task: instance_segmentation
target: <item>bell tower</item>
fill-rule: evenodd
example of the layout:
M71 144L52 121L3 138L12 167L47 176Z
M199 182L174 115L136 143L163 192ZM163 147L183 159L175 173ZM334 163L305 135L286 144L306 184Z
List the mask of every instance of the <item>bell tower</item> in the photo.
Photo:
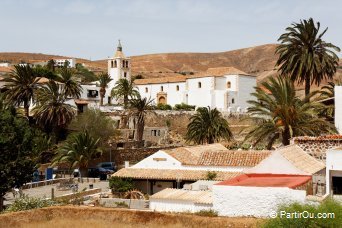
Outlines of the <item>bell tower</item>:
M119 39L117 49L114 56L113 57L108 59L108 73L113 80L110 82L109 87L113 88L116 82L120 79L124 78L128 80L131 80L131 67L130 58L125 57L124 53L122 51L122 46L120 41Z

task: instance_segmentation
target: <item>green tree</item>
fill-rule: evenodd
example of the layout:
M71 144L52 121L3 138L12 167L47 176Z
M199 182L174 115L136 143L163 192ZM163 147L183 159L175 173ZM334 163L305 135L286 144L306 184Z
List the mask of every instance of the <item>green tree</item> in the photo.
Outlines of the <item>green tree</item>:
M246 136L245 141L254 140L253 145L267 142L267 148L270 149L277 139L281 140L283 145L289 145L291 138L297 136L305 136L303 135L316 136L326 133L330 133L334 131L334 126L323 118L319 117L318 113L322 106L320 102L309 101L308 97L301 99L296 95L294 83L288 78L281 77L277 78L271 78L267 81L262 83L260 87L256 87L256 92L251 94L257 99L248 101L251 106L248 110L251 119L255 120L255 124Z
M1 105L0 112L0 185L0 212L3 208L4 195L13 187L20 187L24 184L32 180L32 175L36 168L36 161L37 155L33 153L32 142L35 138L35 133L30 127L27 119L21 118L16 116L15 110L13 107ZM0 96L0 103L3 103L2 99Z
M15 65L13 70L8 77L3 80L9 84L4 85L7 90L6 93L7 98L16 106L24 105L25 115L28 119L29 115L29 109L31 101L33 100L35 91L38 87L38 79L35 70L28 65L25 66Z
M33 108L34 117L39 124L44 127L49 132L54 131L55 135L58 142L60 130L65 128L69 124L73 118L75 114L75 109L70 105L65 103L66 101L66 95L62 93L62 89L61 89L59 84L51 80L37 91L37 105Z
M89 70L81 64L77 62L75 66L76 70L75 74L81 78L83 83L84 81L85 83L89 82L92 82L98 80L96 76L93 72Z
M145 117L148 110L151 110L151 105L153 100L152 100L145 98L140 98L140 95L139 97L129 100L129 110L130 116L133 116L135 125L136 125L136 130L135 139L139 141L143 140L143 135L145 123Z
M139 96L139 93L134 86L134 83L131 81L126 80L128 79L119 79L116 83L114 87L111 92L112 97L113 97L117 99L123 98L123 100L124 108L127 109L129 100L129 98L134 98Z
M319 85L323 79L331 79L335 73L337 68L339 59L334 51L339 52L340 50L338 47L330 43L325 42L322 38L326 32L327 28L321 33L319 33L320 26L319 22L315 23L311 17L309 20L301 20L300 23L293 23L291 27L286 28L286 33L282 34L278 40L282 43L277 47L276 52L279 56L275 66L279 66L279 70L283 76L289 76L294 81L301 83L305 82L305 95L309 97L310 91L310 87L312 83Z
M191 141L197 144L202 144L206 143L211 144L220 140L221 139L225 139L230 140L233 136L228 124L227 120L223 118L221 113L216 109L212 109L209 107L201 107L197 109L196 114L190 117L190 122L187 127L186 140Z
M117 129L115 121L108 116L104 113L97 109L89 109L85 111L85 112L73 119L69 126L69 129L80 132L86 131L94 138L99 138L99 146L104 147L108 140L115 140L119 136L119 132Z
M65 143L59 148L58 152L54 158L52 165L54 166L61 162L66 162L70 164L70 168L79 168L82 177L87 176L87 171L89 162L94 159L99 157L102 153L102 151L99 147L99 139L94 138L86 131L84 132L80 132L69 136Z
M63 89L62 93L68 98L78 98L81 96L82 88L80 84L80 83L75 80L75 74L74 70L66 67L64 67L58 70L58 75L55 80L56 81L64 84L63 85L62 87Z
M322 87L320 91L318 91L319 95L320 96L316 99L322 102L327 99L329 99L334 100L335 94L334 89L336 85L338 86L342 85L342 80L340 79L338 79L333 82L328 82L328 84ZM324 106L322 111L320 114L329 120L333 121L334 120L335 110L335 106L333 102L332 104L328 104Z
M109 74L107 73L101 73L98 77L99 81L100 91L100 104L102 107L103 103L103 99L106 93L106 89L108 85L112 80Z
M53 59L52 59L48 61L46 66L47 68L48 69L53 72L55 71L55 69L56 61Z

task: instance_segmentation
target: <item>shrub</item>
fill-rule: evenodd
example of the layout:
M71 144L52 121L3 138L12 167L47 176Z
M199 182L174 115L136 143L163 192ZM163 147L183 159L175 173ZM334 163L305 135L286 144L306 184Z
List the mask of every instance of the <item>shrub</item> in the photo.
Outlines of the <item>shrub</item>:
M157 110L172 110L172 107L168 104L163 104L159 103L156 107Z
M217 177L217 173L213 171L208 171L206 175L206 179L209 180L213 180Z
M132 179L128 178L111 177L109 180L109 186L114 194L114 192L118 192L123 193L133 189L134 187L134 185Z
M123 202L115 202L116 206L116 207L123 208L127 208L130 207L126 204L128 203Z
M283 206L279 208L278 213L276 218L270 219L263 226L267 228L276 227L290 227L294 228L309 227L341 227L342 221L342 204L339 202L330 199L317 206L312 205L295 203L287 206ZM293 217L292 218L287 216L287 215L304 212L306 213L301 216ZM324 215L331 217L324 218L317 218L317 216L321 216L317 213L328 213ZM286 211L286 215L279 216ZM331 216L333 215L333 219Z
M191 111L195 110L195 107L197 106L190 105L183 103L179 104L176 104L174 108L174 110L182 110Z
M15 199L15 200L6 210L6 212L13 212L27 210L52 206L58 204L57 202L49 199L37 198L30 197L26 196L23 196L23 197Z
M218 212L214 210L210 209L208 210L200 210L200 211L195 213L196 215L208 217L216 217L218 216Z

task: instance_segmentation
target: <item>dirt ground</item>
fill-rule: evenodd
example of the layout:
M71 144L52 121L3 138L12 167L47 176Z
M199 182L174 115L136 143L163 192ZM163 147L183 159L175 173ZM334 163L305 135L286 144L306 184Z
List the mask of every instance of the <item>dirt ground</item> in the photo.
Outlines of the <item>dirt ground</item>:
M12 213L0 214L0 228L14 227L37 228L46 228L50 227L57 228L77 227L88 228L117 227L130 228L151 227L153 228L166 227L174 228L187 227L260 227L265 220L254 218L237 218L215 217L204 217L196 215L163 213L140 211L135 211L124 209L92 208L88 207L65 206L59 207L51 207L40 209Z

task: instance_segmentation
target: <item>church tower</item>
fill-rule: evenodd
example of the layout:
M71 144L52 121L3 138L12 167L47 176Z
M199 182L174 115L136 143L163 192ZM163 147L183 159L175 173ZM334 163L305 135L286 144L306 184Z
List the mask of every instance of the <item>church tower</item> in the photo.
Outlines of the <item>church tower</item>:
M115 54L113 57L108 59L108 73L112 79L112 80L109 85L110 88L113 88L116 82L120 79L124 78L128 80L131 80L131 67L130 58L126 58L122 51L122 46L120 41L119 39L117 49Z

